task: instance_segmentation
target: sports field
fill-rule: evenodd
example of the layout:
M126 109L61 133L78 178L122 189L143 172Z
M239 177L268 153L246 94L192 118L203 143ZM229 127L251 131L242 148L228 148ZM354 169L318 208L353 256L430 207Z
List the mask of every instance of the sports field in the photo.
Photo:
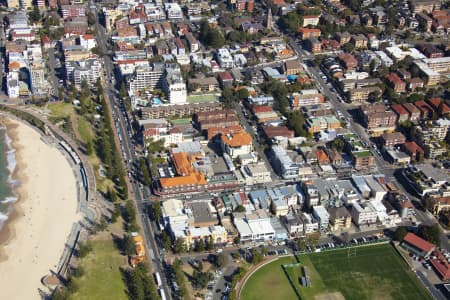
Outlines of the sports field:
M298 257L300 263L299 267L286 268L286 273L282 271L282 262L278 261L266 266L271 274L257 274L265 269L260 269L249 279L242 292L242 299L273 300L274 296L270 291L272 287L266 284L271 281L268 277L278 281L280 274L284 275L285 280L289 284L287 273L294 284L302 299L325 300L332 300L393 299L432 299L422 284L410 270L406 264L390 244L379 245L354 248L350 251L345 249L319 253L305 254ZM310 274L311 282L311 287L302 287L299 282L299 277L303 276L301 266L307 266ZM292 294L287 294L281 299L297 299L294 289L290 284ZM266 279L258 285L261 277Z

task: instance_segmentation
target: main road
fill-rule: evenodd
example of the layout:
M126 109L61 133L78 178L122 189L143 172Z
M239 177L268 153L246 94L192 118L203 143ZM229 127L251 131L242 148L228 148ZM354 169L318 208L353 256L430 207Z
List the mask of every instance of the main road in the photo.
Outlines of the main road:
M112 60L106 53L108 53L107 41L108 37L106 36L105 29L99 22L97 16L95 27L97 33L96 38L98 46L104 54L103 59L104 77L102 76L104 83L104 89L107 103L111 108L115 126L116 133L120 135L120 144L128 176L132 168L133 162L137 162L137 158L134 145L132 141L132 130L131 121L129 117L122 101L117 98L117 91L114 86L115 81L114 74L114 66ZM147 253L154 272L159 272L163 283L162 287L166 296L171 299L170 292L162 263L162 258L155 240L155 231L152 226L147 214L147 204L136 181L130 181L131 192L133 193L140 222L143 230ZM89 5L91 11L98 16L97 6L91 1Z

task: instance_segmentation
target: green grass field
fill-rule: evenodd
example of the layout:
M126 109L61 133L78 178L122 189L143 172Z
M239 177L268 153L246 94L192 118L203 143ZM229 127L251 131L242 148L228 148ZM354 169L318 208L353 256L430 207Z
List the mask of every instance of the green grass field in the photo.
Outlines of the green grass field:
M296 295L287 278L281 266L284 264L295 263L296 261L294 257L285 257L279 259L276 261L264 266L256 271L247 281L241 293L241 300L261 300L266 299L271 300L282 299L284 300L297 299Z
M302 299L323 300L321 299L338 300L344 299L349 300L378 299L382 300L395 299L402 299L406 300L413 299L432 299L422 284L391 245L383 244L356 248L356 254L349 256L347 249L338 250L320 253L305 254L298 257L301 267L286 268L286 271L299 292ZM283 259L264 267L256 272L247 282L242 293L242 299L247 300L253 299L264 300L280 299L291 300L298 299L286 275L282 272L282 265L286 263ZM308 267L311 278L311 288L302 287L299 281L299 277L303 276L301 266ZM271 292L273 285L269 282L276 282L278 287L275 292ZM276 296L280 289L283 290L284 296ZM290 293L286 292L287 286L290 288ZM293 262L291 258L287 263ZM281 283L282 279L286 283Z
M120 255L111 238L96 240L92 241L93 249L86 257L81 260L81 265L84 269L85 273L81 278L77 279L80 288L78 292L72 295L71 299L83 299L87 300L94 299L102 299L106 300L115 299L127 299L126 290L119 267L126 263L123 256Z

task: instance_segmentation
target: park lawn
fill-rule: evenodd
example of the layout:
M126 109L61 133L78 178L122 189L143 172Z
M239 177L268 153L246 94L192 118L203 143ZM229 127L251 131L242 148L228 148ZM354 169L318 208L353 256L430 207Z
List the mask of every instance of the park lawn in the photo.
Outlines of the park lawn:
M349 251L345 249L326 252L300 255L298 260L308 266L315 266L309 271L320 274L319 282L314 282L314 277L312 274L312 286L308 292L306 288L300 287L300 293L307 299L311 299L320 294L335 292L339 292L344 296L346 300L379 299L432 299L422 284L391 245L387 244L362 247L357 247L354 255L349 256ZM319 284L320 286L315 288L315 284ZM325 287L321 290L320 285Z
M241 293L241 300L273 300L277 299L290 300L296 300L297 297L286 276L282 268L283 263L284 264L296 263L295 257L283 257L260 268L248 279Z
M88 255L80 260L80 265L84 268L85 274L80 278L76 280L79 285L79 289L76 293L72 295L71 299L84 299L88 300L93 299L104 300L117 299L128 299L126 292L126 288L122 278L120 267L126 265L126 258L121 255L113 243L113 240L108 232L104 232L95 237L92 241L93 249Z
M56 103L49 103L47 107L50 111L49 115L50 119L59 120L68 117L75 112L72 104L70 103L62 102L58 102Z
M87 143L88 141L92 141L92 137L93 135L91 125L86 119L85 117L81 116L77 119L77 128L81 139L83 143Z

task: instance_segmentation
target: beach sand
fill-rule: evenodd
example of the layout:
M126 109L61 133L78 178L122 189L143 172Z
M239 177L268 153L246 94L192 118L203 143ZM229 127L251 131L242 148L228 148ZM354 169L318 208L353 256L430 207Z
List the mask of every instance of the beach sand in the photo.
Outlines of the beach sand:
M39 289L46 290L41 283L42 277L51 271L55 271L74 222L80 217L77 213L77 182L71 166L63 154L56 148L43 142L39 133L28 125L14 120L5 119L1 121L6 125L8 134L16 151L17 166L12 177L21 182L16 191L19 197L18 201L4 231L9 235L0 245L0 251L3 257L0 263L0 299L42 299L39 295Z

